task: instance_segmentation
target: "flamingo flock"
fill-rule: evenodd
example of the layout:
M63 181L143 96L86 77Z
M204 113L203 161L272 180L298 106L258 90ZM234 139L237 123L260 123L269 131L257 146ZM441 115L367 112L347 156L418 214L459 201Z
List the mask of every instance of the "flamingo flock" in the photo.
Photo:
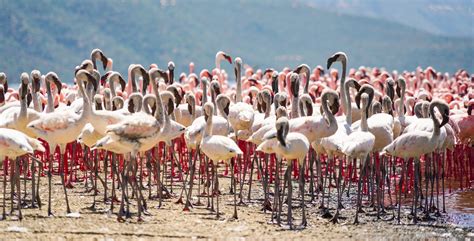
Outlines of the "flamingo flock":
M220 50L216 55L214 69L195 72L194 63L189 64L189 73L182 73L175 79L175 63L169 62L163 70L151 63L148 69L139 64L130 64L126 79L118 72L113 70L113 61L99 49L94 49L89 57L75 68L74 85L64 84L56 73L50 71L44 75L38 70L21 73L18 90L11 87L5 74L0 72L0 158L3 168L3 220L18 210L17 218L22 219L21 208L41 208L43 204L39 194L40 181L46 176L48 181L47 215L52 217L52 177L57 175L61 181L67 214L74 212L69 205L68 190L81 183L93 197L91 209L95 211L98 194L103 191L103 203L110 205L108 211L116 214L119 222L132 218L131 199L136 201L136 215L139 222L144 222L143 215L150 215L148 201L157 198L161 209L163 199L177 199L176 203L183 206L183 212L190 212L197 206L204 205L220 219L219 200L224 191L219 184L223 178L230 178L230 192L233 196L233 219L239 219L237 207L244 207L246 203L257 202L274 223L281 225L285 221L290 229L307 226L307 206L319 206L321 216L334 223L340 222L342 209L354 209L354 224L359 223L359 216L373 211L379 220L401 222L401 207L410 209L409 219L414 223L435 218L446 212L445 201L446 190L470 188L474 175L474 87L474 78L464 69L453 74L436 72L432 67L399 73L376 68L347 69L348 56L340 51L327 58L327 72L321 65L312 69L304 63L294 68L255 70L245 65L240 57L234 58ZM302 223L294 225L293 200L298 200ZM233 66L236 86L231 85L232 78L220 65L224 61ZM298 182L297 196L293 192L293 182ZM10 186L10 198L7 197L7 178ZM335 69L337 63L342 64L342 72ZM11 211L8 215L6 208L9 198ZM27 188L27 180L31 180L31 188ZM282 213L285 205L288 213Z

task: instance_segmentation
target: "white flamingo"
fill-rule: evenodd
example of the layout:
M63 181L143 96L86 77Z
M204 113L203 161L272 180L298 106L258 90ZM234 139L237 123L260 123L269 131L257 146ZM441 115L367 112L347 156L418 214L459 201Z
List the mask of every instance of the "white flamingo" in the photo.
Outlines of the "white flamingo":
M295 158L298 162L300 170L305 170L305 158L310 146L308 139L300 133L293 132L289 132L289 120L285 117L281 117L276 121L275 126L278 131L274 134L269 134L266 138L266 140L257 147L257 151L262 151L266 153L274 153L278 156L283 157L287 160L287 167L285 181L286 179L288 190L288 223L291 229L293 228L292 219L292 182L291 178L292 162ZM302 207L302 227L307 225L304 200L304 172L300 171L300 190L302 197L301 205Z
M443 102L435 100L431 102L429 109L431 115L432 127L433 125L432 131L428 131L416 129L402 134L391 143L383 149L382 154L386 153L398 157L403 158L402 168L402 175L399 183L398 222L400 223L401 193L401 189L405 173L405 161L409 158L415 158L415 203L417 203L417 199L419 186L417 176L420 170L419 157L425 154L433 152L439 145L441 129L449 120L449 106ZM437 108L441 114L442 118L442 122L440 123L435 114L435 108ZM414 221L416 221L416 207L415 210L415 217Z
M35 151L45 152L45 149L39 140L34 139L19 131L11 129L5 128L0 128L0 163L2 166L6 156L12 160L17 159L10 164L11 165L17 166L18 159L15 158L28 154L33 155ZM6 210L5 212L6 204L5 202L6 198L6 174L4 174L3 185L3 212L2 219L6 219ZM21 198L22 194L18 193L18 202L19 220L22 220L21 206L22 204ZM18 181L17 189L19 193L20 192L19 177L19 170L13 172L14 178ZM13 183L17 183L16 181Z
M60 166L63 167L64 163L65 146L69 143L75 141L81 132L83 128L88 122L91 108L89 99L84 89L83 82L87 81L89 84L94 81L94 77L89 74L86 70L79 70L76 75L76 80L84 101L84 109L80 116L71 111L45 113L38 119L28 124L28 127L40 138L47 141L50 147L50 155L48 177L49 190L48 203L48 216L52 215L51 208L51 181L53 164L52 164L54 151L57 145L59 146L60 154ZM68 214L71 212L68 200L66 188L64 182L64 172L63 168L60 168L60 175L66 200ZM46 82L51 77L58 79L55 73L49 72L46 77Z
M217 173L217 162L221 160L228 162L231 158L244 154L233 140L225 136L213 135L213 126L212 124L214 116L213 117L214 108L211 103L206 103L203 108L204 110L204 117L206 121L206 125L202 139L200 145L201 150L209 159L213 161L214 165L214 169L216 180L216 190L218 190ZM233 217L237 220L236 196L236 192L234 192L234 213ZM219 197L217 197L217 217L219 217L219 201ZM231 170L233 180L234 174L233 168ZM232 161L232 167L234 166Z
M254 119L254 111L252 106L246 103L242 102L241 77L241 73L242 61L238 56L235 60L235 66L236 80L237 86L235 104L231 105L229 111L229 116L228 116L230 124L235 133L241 130L249 130L252 126Z
M366 160L369 153L373 150L376 138L374 134L370 132L367 119L368 113L368 109L371 105L374 93L372 88L365 88L368 86L363 86L360 90L361 96L360 98L362 113L360 125L360 129L356 130L349 134L340 147L342 152L352 160L352 158L356 158L360 159L361 167L361 172L359 178L358 188L357 205L356 215L354 223L358 223L358 214L361 209L361 182L365 174ZM338 207L336 213L333 219L336 223L338 217L339 211ZM338 202L340 202L341 190L338 189ZM357 102L359 106L359 98Z
M22 73L20 79L21 79L20 96L20 107L12 107L6 110L0 114L0 128L8 128L17 130L22 132L31 137L35 137L34 132L27 128L28 123L39 118L41 115L41 113L27 107L26 98L28 87L29 81L29 77L27 73Z

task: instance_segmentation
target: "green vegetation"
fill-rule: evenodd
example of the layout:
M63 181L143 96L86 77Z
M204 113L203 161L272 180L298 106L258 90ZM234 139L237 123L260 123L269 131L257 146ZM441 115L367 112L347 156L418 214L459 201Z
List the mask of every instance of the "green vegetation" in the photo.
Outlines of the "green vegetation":
M281 68L285 66L291 67L303 62L312 67L319 64L324 66L328 56L336 51L344 51L348 54L350 67L357 67L361 65L413 70L418 65L425 67L431 65L441 71L454 71L459 68L474 70L474 41L470 38L453 38L437 36L398 24L382 20L331 13L286 1L277 2L271 1L232 0L222 1L175 0L175 5L160 6L159 1L134 0L130 1L106 0L59 1L49 0L28 1L24 0L0 0L0 19L2 33L0 37L0 70L7 73L11 81L17 81L21 72L36 68L43 72L56 71L63 81L72 81L74 67L87 57L93 48L101 48L106 55L114 59L114 68L125 76L129 63L140 63L146 67L153 62L164 68L169 60L176 62L178 72L187 71L188 62L195 62L197 69L214 67L214 54L219 50L224 50L234 57L239 56L251 66ZM223 65L230 73L230 65Z

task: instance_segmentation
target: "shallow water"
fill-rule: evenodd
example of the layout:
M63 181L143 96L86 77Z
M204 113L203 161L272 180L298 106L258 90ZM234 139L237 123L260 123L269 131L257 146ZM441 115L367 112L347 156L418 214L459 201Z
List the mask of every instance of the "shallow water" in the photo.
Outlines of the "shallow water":
M464 227L474 228L474 189L465 190L461 191L460 190L447 195L446 198L446 207L448 214L449 218L448 222L450 222L459 226Z

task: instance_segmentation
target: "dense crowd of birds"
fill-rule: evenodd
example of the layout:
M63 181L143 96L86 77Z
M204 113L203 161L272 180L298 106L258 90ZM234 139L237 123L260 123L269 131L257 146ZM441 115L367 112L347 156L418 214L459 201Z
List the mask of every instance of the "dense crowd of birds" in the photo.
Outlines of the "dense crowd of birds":
M110 205L109 212L114 213L114 204L121 202L117 214L119 222L131 218L130 199L136 199L138 220L143 221L142 215L149 215L147 199L158 199L160 207L164 198L177 198L187 212L207 198L207 207L219 217L220 176L231 176L230 192L235 200L233 218L238 219L237 207L251 201L252 195L258 192L263 211L271 213L271 220L280 225L282 221L282 207L287 206L286 222L293 229L292 200L299 199L302 212L301 226L307 226L305 206L318 203L322 216L334 222L339 222L341 209L354 207L356 224L364 210L372 208L380 220L392 209L392 219L400 222L400 210L403 205L411 205L410 217L413 222L433 218L445 211L445 182L449 182L449 188L467 188L474 178L474 118L471 114L474 106L473 78L463 69L452 75L437 72L431 67L410 72L388 72L382 69L363 67L347 70L347 55L341 51L327 58L327 71L321 66L312 69L304 63L294 68L255 70L221 51L216 54L215 69L195 72L193 62L189 66L189 73L182 73L175 81L174 62L169 62L167 68L161 69L154 63L147 69L137 63L129 65L127 81L112 68L112 61L100 49L94 49L90 57L75 68L74 85L67 85L53 72L42 74L37 70L21 74L19 89L9 87L6 74L0 72L0 159L3 165L3 219L7 217L6 209L7 177L10 181L10 216L17 209L20 220L22 207L35 208L42 205L39 188L42 177L47 176L49 189L46 214L51 215L51 188L53 175L60 175L67 213L71 213L67 190L82 181L93 194L92 208L95 208L99 185L103 185L103 202ZM236 86L231 86L229 75L220 67L223 60L234 66ZM292 194L295 180L299 185L298 197ZM253 182L261 183L262 189L252 190ZM342 74L334 68L336 63L342 64ZM21 192L21 175L25 185ZM31 180L31 188L27 188L27 180Z

